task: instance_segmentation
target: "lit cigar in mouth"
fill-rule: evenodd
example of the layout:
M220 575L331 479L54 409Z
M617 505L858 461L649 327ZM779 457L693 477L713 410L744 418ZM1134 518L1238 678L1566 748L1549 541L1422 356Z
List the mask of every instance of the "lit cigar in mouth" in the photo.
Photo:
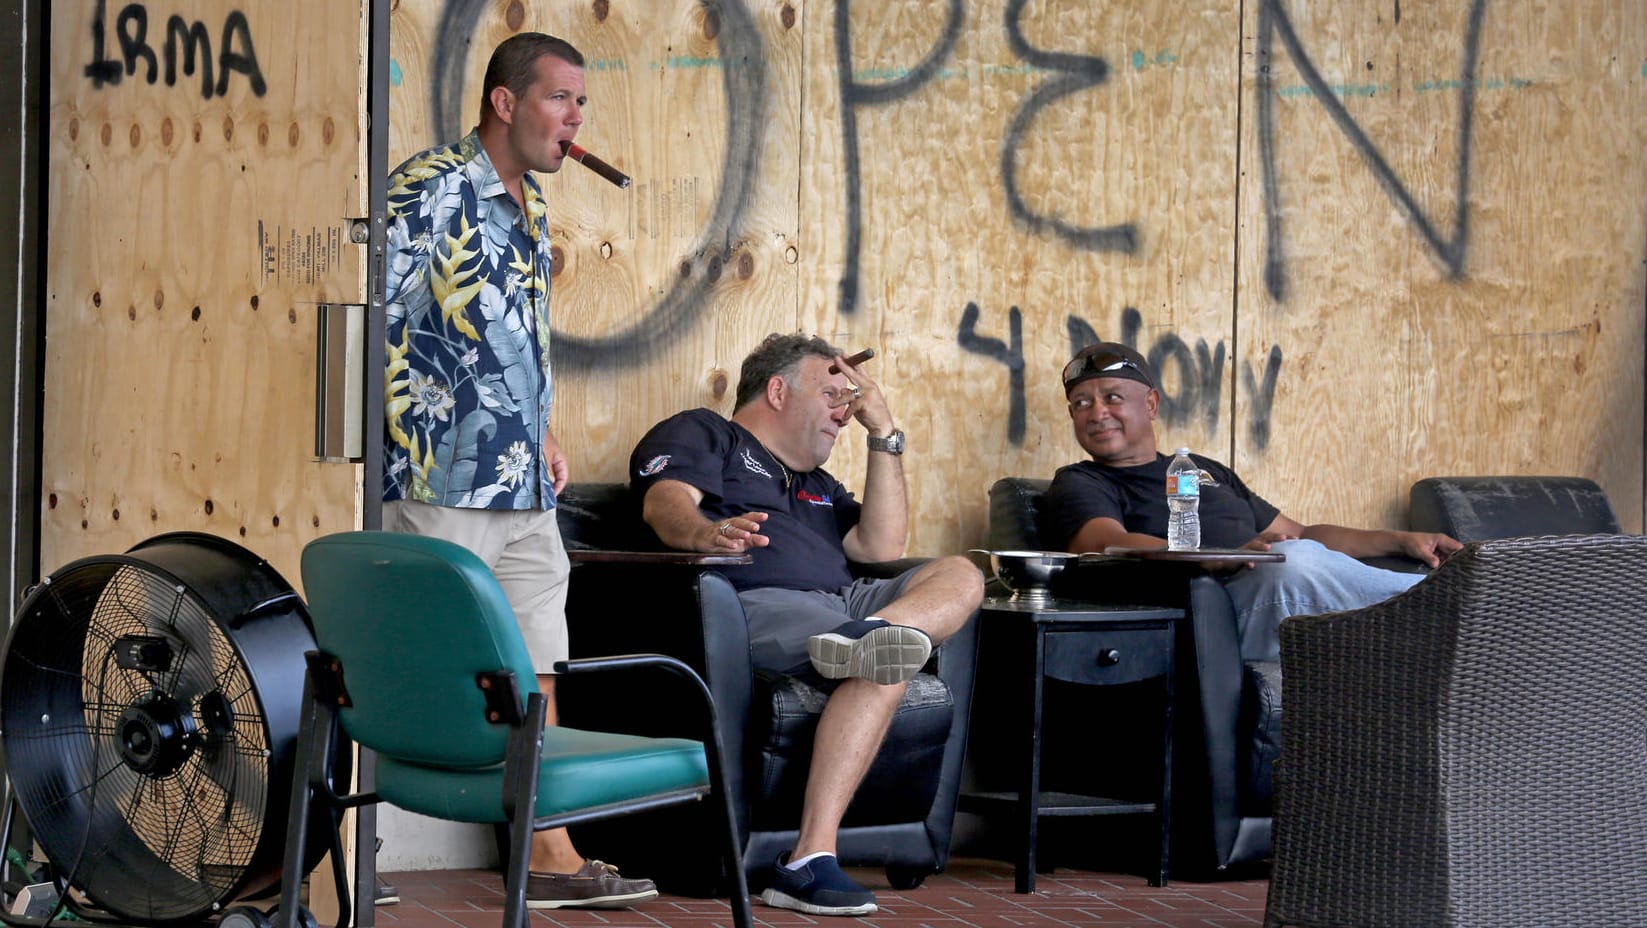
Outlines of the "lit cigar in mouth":
M631 178L603 160L589 153L581 147L569 141L563 140L559 143L565 155L589 168L606 180L620 188L627 188L631 182Z
M845 360L851 366L856 367L860 365L864 362L875 357L876 351L872 348L868 348L857 353L846 357ZM839 373L839 369L838 365L831 363L828 369L829 374Z

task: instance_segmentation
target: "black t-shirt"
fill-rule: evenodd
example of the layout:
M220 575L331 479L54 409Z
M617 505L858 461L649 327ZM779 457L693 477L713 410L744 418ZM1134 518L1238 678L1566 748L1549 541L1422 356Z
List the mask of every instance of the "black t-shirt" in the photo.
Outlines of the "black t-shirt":
M1090 519L1106 517L1118 520L1127 531L1166 539L1169 513L1165 496L1166 471L1172 457L1158 453L1154 462L1127 467L1113 467L1086 460L1058 469L1039 511L1040 533L1045 542L1064 548ZM1211 475L1218 486L1202 486L1198 511L1203 547L1238 548L1254 538L1280 514L1278 509L1249 490L1232 470L1209 458L1193 454L1190 458Z
M756 510L770 515L759 531L771 539L767 546L750 548L753 563L723 569L737 590L774 587L799 590L836 590L852 581L841 539L859 522L862 506L842 484L821 468L806 472L786 471L749 430L706 408L683 411L655 425L638 443L630 459L631 486L640 497L657 481L668 479L690 484L704 494L699 508L707 518L717 521Z

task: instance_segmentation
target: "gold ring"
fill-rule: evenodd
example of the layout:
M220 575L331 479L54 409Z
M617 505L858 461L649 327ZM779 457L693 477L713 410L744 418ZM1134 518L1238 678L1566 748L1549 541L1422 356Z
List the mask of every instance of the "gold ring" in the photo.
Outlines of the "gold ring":
M719 524L717 530L719 534L726 537L730 537L731 524L731 520L725 520Z

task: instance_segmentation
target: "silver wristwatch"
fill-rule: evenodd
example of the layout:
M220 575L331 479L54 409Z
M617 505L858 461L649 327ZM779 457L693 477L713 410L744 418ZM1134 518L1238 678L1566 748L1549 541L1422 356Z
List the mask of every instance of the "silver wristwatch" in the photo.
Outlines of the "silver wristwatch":
M876 451L899 455L905 452L905 436L901 429L894 431L891 435L885 438L880 438L870 435L867 439L868 449L872 452Z

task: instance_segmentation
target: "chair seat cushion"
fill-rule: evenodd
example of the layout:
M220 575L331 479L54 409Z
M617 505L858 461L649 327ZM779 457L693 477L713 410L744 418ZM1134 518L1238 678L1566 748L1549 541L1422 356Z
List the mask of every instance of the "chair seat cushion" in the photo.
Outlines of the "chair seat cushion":
M538 818L665 793L707 788L710 779L702 743L688 739L654 738L552 727L546 729L541 753L539 795L534 817ZM378 756L374 789L385 800L408 811L448 820L483 823L506 822L503 804L504 764L459 771L432 768Z
M935 794L943 756L954 715L953 695L944 681L928 672L912 677L882 745L843 820L843 825L924 820ZM798 818L812 754L815 729L829 696L801 679L767 671L757 671L748 739L753 825L758 828L793 828Z

